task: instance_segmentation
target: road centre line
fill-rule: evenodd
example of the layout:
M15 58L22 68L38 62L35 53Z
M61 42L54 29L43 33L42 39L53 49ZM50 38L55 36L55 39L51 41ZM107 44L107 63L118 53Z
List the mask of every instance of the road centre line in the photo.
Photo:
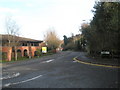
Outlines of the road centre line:
M78 57L75 57L72 59L80 63L89 65L96 66L108 67L113 68L120 68L120 66L116 66L108 65L96 64L91 63L82 61L78 59L76 58Z
M8 87L9 86L18 84L28 82L36 79L44 75L38 75L40 76L33 77L33 78L22 81L14 83L9 83L4 85L4 87Z
M54 60L56 59L51 59L49 60L41 62L44 63L48 63L53 61Z

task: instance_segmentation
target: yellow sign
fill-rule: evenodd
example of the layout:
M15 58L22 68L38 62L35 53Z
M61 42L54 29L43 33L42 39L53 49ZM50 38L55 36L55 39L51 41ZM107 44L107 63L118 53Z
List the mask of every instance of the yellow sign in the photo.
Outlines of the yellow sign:
M42 47L42 53L47 53L47 47Z

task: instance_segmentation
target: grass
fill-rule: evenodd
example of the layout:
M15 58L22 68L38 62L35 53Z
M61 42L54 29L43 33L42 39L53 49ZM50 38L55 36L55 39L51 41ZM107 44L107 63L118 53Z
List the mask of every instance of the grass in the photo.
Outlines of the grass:
M14 60L14 59L13 57L11 61L1 60L0 59L0 63L13 62L25 60L26 60L30 59L26 57L22 57L18 58L18 60Z
M2 63L2 60L0 60L0 63Z
M41 56L36 56L33 58L23 57L19 57L18 60L14 60L14 59L13 57L11 61L1 60L0 59L0 63L1 63L14 62L19 61L28 60L38 58L42 58L40 57L52 55L55 53L48 53L44 54L41 54Z

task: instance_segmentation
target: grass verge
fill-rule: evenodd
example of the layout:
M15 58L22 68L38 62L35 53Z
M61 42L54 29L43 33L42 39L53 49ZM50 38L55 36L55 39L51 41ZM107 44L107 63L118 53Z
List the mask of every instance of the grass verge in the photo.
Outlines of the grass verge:
M36 56L32 58L24 57L19 57L18 60L14 60L14 59L13 57L11 61L1 60L0 59L0 63L1 63L14 62L26 60L32 60L30 59L40 58L46 56L52 55L56 53L48 53L44 54L39 55L41 56Z

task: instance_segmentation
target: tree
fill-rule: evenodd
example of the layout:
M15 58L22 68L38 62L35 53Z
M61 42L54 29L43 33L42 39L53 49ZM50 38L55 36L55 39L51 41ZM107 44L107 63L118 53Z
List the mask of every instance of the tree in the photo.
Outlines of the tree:
M73 34L72 36L68 38L64 35L64 45L63 46L64 50L76 50L77 51L84 50L85 45L85 41L84 38L82 38L81 34L78 34L74 36Z
M100 52L104 50L111 51L109 52L113 52L116 51L114 52L120 51L119 42L120 42L119 38L120 34L119 27L120 29L119 21L118 16L119 10L119 6L120 4L116 2L112 3L108 2L96 2L95 6L94 7L94 12L93 10L94 15L93 19L90 23L90 25L84 28L83 26L82 29L82 33L87 41L87 45L90 52L95 52L95 53L99 51Z
M50 29L49 29L46 34L45 37L45 42L47 43L48 49L49 50L55 50L60 44L60 40L55 31L56 30Z
M66 35L62 36L64 37L64 45L67 45L68 43L68 39Z
M7 17L6 18L5 25L8 36L8 44L9 48L12 47L14 52L14 57L16 61L17 59L17 51L16 47L19 43L19 36L18 38L19 34L19 30L20 28L14 19L10 16L9 16Z

